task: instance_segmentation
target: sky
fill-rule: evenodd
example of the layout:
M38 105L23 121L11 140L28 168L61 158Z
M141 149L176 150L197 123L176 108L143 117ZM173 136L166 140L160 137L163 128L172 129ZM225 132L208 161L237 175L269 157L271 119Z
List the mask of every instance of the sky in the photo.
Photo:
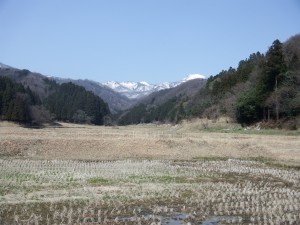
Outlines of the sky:
M28 69L45 75L76 79L88 79L100 82L111 81L146 81L150 83L158 83L168 81L177 81L190 74L201 74L207 77L215 75L231 66L236 68L240 60L248 58L250 54L259 51L264 54L271 45L274 40L278 39L283 42L293 35L300 33L300 0L169 0L25 0L0 0L0 62L21 69Z

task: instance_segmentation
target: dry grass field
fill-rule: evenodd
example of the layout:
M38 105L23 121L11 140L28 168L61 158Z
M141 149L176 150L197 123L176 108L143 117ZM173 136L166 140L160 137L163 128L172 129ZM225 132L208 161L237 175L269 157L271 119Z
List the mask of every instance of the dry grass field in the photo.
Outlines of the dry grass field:
M199 120L194 122L184 123L176 126L166 125L143 125L119 127L105 127L70 124L63 123L61 127L49 127L42 129L31 129L25 128L5 122L0 123L0 156L16 156L20 158L32 159L99 160L140 159L158 159L181 160L189 160L203 158L254 158L261 157L289 164L300 165L300 138L299 133L295 132L268 132L252 129L253 133L248 133L242 129L238 130L234 125L225 125L221 122L214 125L210 125L204 124L205 122ZM212 130L213 126L218 126L218 129ZM207 130L202 127L209 127Z
M218 121L197 120L176 125L143 125L120 127L102 127L62 123L61 126L51 126L41 129L30 129L6 122L0 122L0 224L153 224L167 224L171 225L184 224L300 224L300 139L298 131L261 130L258 128L244 129L235 124L227 123L226 119Z

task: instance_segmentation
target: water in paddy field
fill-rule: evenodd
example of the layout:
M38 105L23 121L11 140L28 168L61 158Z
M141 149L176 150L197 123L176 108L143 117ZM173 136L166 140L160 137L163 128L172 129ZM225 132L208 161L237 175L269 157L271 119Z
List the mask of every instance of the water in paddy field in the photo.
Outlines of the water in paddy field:
M211 218L199 224L206 225L217 225L220 223L218 222L223 222L235 224L241 219L237 217L213 217L215 218Z
M235 224L239 221L239 218L237 217L214 217L201 222L187 223L183 221L188 215L180 213L176 214L171 218L162 217L162 225L174 225L191 224L211 225L219 225L221 221L222 222L230 223Z
M186 219L190 217L190 215L183 213L174 213L171 217L169 216L148 215L147 215L142 218L147 221L155 220L156 221L161 221L159 222L154 222L150 224L157 225L191 225L195 224L200 225L222 225L219 223L224 223L235 224L241 221L241 217L215 217L199 222L195 221L191 223L192 222L187 222ZM118 222L123 221L121 222L131 221L131 218L125 217L118 219Z

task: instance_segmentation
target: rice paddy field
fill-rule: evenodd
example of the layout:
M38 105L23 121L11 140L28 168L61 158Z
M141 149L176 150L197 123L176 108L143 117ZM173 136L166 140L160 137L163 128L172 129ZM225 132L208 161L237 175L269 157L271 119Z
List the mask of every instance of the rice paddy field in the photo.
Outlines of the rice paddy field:
M101 127L64 124L58 127L48 127L41 129L27 129L14 124L0 122L0 224L153 224L190 224L300 224L300 143L299 133L292 132L249 130L219 125L208 130L202 129L203 122L173 126L161 125L147 125L123 127Z

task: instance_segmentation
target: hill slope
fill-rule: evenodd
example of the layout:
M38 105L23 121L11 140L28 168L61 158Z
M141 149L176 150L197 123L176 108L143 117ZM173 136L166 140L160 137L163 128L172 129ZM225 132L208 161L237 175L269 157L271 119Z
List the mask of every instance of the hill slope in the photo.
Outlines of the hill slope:
M225 115L230 117L242 124L250 124L262 121L269 124L269 126L284 127L294 129L300 126L299 120L300 110L300 35L295 35L284 43L277 40L273 42L268 51L264 55L258 52L250 55L248 59L241 60L237 69L230 68L221 72L217 75L209 78L205 87L201 90L191 99L185 102L185 117L189 118L197 116L215 118Z
M183 119L187 119L197 117L205 117L213 119L223 116L231 117L234 120L245 125L263 121L267 126L286 127L284 128L295 129L300 126L300 39L300 35L295 35L284 43L276 39L265 54L259 52L251 54L247 59L240 61L236 69L231 67L227 70L223 70L218 74L209 78L204 86L200 86L195 89L196 94L186 95L181 95L179 90L175 89L165 90L159 92L142 99L139 104L135 106L120 116L119 120L120 124L133 124L143 122L151 122L155 121L166 122L177 122Z
M31 72L27 70L20 70L5 66L0 66L0 76L1 80L0 85L0 100L1 104L0 111L0 118L6 120L10 120L18 122L40 124L51 121L51 118L64 121L91 123L99 125L104 123L104 118L110 115L110 112L106 103L99 97L81 87L70 83L65 85L58 85L55 81L51 80L40 74ZM50 114L47 110L51 111L52 115L51 117Z
M71 82L79 86L83 86L86 90L91 91L96 95L102 98L108 105L112 113L116 113L127 109L132 106L135 102L135 100L134 99L130 99L123 95L105 86L102 86L98 83L94 81L88 80L76 80L70 79L54 78L50 78L55 80L56 82L60 84L64 83Z
M173 88L167 89L152 93L148 96L141 98L136 105L124 113L119 117L119 123L123 125L127 124L148 123L157 121L166 122L175 122L179 121L182 117L182 111L183 107L180 100L190 98L197 93L199 89L205 85L206 79L194 79L185 82Z

